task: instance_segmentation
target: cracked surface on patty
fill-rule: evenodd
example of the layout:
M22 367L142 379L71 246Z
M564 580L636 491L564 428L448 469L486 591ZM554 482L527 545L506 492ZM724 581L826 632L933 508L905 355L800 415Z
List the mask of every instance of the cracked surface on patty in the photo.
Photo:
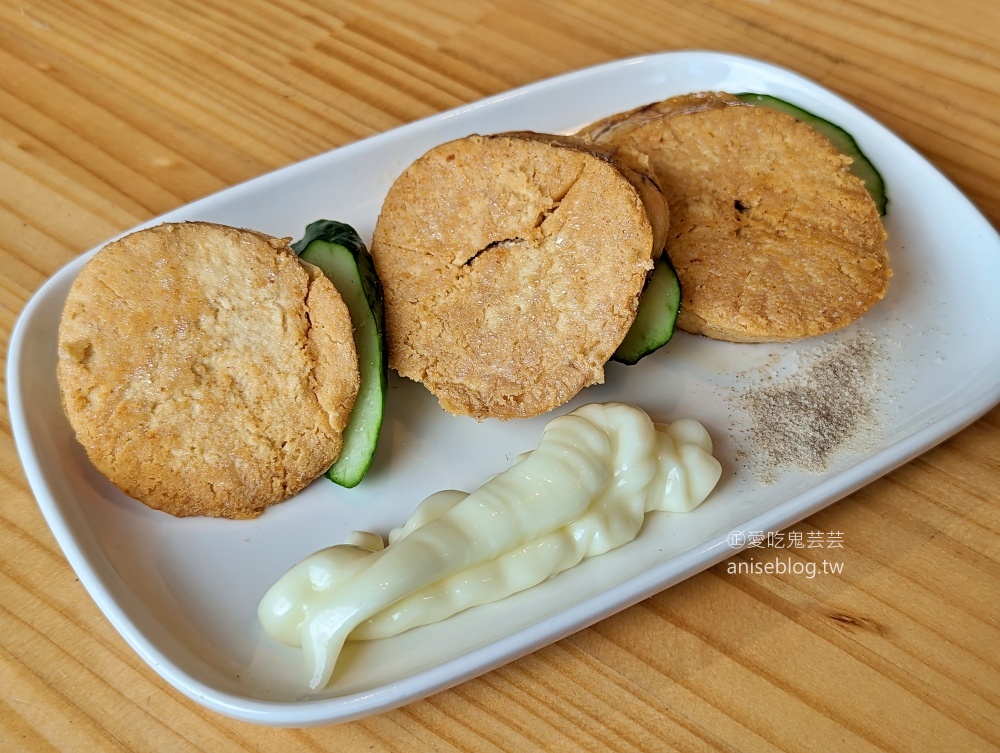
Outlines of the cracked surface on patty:
M60 325L58 375L67 416L94 465L125 492L154 508L176 515L207 515L245 519L294 494L326 470L339 455L344 427L358 389L358 369L349 314L334 286L318 269L302 263L284 241L250 231L203 223L179 223L139 231L106 246L84 268L71 288Z
M547 140L532 133L462 138L431 150L407 169L388 192L373 238L372 253L384 289L390 365L402 375L425 384L449 412L479 418L536 416L571 399L582 387L603 381L603 368L632 323L639 295L653 262L654 231L640 193L625 174L629 169L568 140Z

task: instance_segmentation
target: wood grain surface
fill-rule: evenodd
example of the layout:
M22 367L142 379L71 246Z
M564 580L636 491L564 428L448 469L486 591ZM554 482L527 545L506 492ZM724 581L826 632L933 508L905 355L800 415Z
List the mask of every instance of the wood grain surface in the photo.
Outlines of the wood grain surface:
M362 721L302 730L265 729L211 713L168 687L115 633L72 573L34 502L15 451L5 399L0 424L0 745L4 751L667 751L987 751L1000 747L1000 409L931 451L791 529L799 533L844 531L843 548L823 555L842 564L842 572L814 577L731 573L745 553L563 641L444 693ZM437 112L555 74L640 53L685 49L732 51L789 67L850 99L918 149L962 189L996 227L1000 218L1000 3L977 0L803 0L533 1L321 0L3 0L0 4L0 330L5 352L18 312L48 277L79 254L139 222L262 173ZM984 322L983 337L997 337L997 322ZM781 556L774 548L756 551L756 559Z

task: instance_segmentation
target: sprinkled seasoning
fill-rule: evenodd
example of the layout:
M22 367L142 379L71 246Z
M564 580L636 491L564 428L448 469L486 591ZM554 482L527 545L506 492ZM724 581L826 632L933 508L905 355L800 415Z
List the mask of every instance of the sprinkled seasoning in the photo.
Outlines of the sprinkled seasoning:
M877 408L882 379L880 367L883 357L875 337L868 332L861 332L846 340L831 343L801 355L803 362L789 377L753 388L733 398L733 403L748 415L747 439L753 450L741 452L755 474L762 483L774 483L784 471L795 469L815 473L825 472L836 457L846 452L861 452L877 442L880 423Z

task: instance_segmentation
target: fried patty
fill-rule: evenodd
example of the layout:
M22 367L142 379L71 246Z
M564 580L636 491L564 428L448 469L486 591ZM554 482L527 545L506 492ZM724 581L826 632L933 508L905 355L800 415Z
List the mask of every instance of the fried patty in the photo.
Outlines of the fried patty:
M390 366L403 376L425 384L446 411L476 418L516 418L541 414L571 399L582 387L603 381L605 364L624 337L635 316L638 299L665 236L667 216L661 193L649 176L627 166L606 148L588 147L578 140L528 133L460 138L432 149L404 171L388 192L375 229L371 250L384 290Z
M66 414L93 464L124 492L152 507L178 516L201 515L248 519L299 491L333 464L341 449L343 432L359 385L358 366L348 310L334 286L318 269L300 261L286 242L252 231L197 222L163 225L136 232L104 247L83 269L69 291L58 334L58 378Z
M853 322L884 296L890 275L885 236L877 208L861 181L849 172L850 158L841 154L824 136L792 116L762 107L750 106L727 94L701 93L666 100L603 120L584 129L580 134L595 141L627 147L645 153L670 206L670 223L666 251L678 274L683 294L678 324L682 330L724 340L753 342L789 340L831 332Z

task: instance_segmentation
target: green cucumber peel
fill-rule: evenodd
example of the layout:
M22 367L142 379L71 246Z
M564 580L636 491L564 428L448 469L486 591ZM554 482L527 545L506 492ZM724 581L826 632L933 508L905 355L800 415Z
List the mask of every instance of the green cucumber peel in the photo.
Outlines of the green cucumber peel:
M629 365L633 365L646 356L664 346L672 337L680 307L681 293L679 280L667 256L664 252L655 263L654 268L640 297L636 317L622 342L611 359Z
M302 239L291 245L303 260L320 268L338 290L350 313L358 357L360 380L359 391L343 435L343 447L338 458L326 473L327 478L343 487L352 488L359 483L367 472L374 457L385 409L388 375L383 292L372 258L362 240L352 226L340 222L320 220L309 225Z

